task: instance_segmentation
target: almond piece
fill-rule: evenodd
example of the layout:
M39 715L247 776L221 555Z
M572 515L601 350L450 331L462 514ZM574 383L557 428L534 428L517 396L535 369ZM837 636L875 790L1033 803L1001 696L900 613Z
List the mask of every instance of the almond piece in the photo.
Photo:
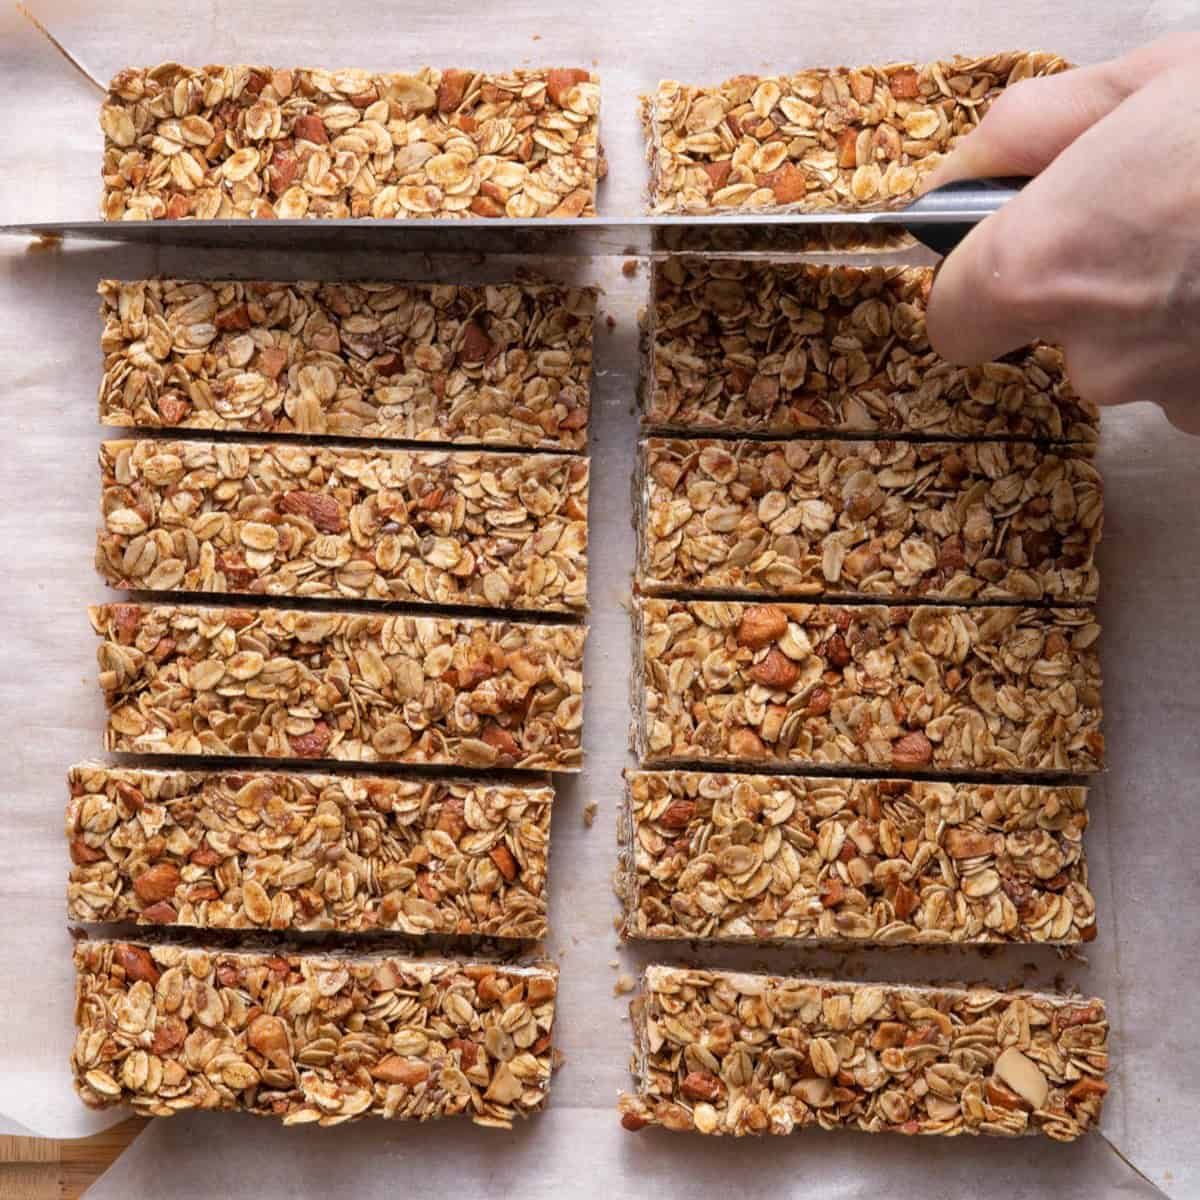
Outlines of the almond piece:
M557 106L562 107L565 94L574 85L590 79L590 71L576 68L559 68L548 71L546 88L550 101Z
M369 1071L374 1079L390 1084L399 1084L409 1087L413 1087L427 1079L429 1075L429 1066L422 1062L413 1062L401 1056L392 1054L385 1057Z
M260 1014L251 1021L247 1029L247 1041L250 1046L275 1066L282 1069L291 1065L291 1053L286 1028L283 1021L278 1017L267 1014Z
M159 863L140 874L134 882L134 891L142 902L148 905L167 900L173 896L180 882L180 874L178 869L170 863Z
M803 200L807 192L807 182L803 170L794 163L787 163L775 171L759 176L757 180L760 186L770 188L774 194L775 202L779 204L795 203Z
M785 611L777 605L753 605L745 610L737 630L737 640L739 644L751 649L760 649L779 639L787 630L788 620Z
M443 72L441 81L437 90L437 110L442 113L452 112L459 107L471 76L470 72L455 69L451 69Z
M946 832L943 844L948 854L954 859L962 859L995 854L1002 846L1002 840L999 836L959 827L951 827Z
M480 363L486 361L493 349L493 343L485 331L475 321L469 321L464 325L461 352L462 361L466 363Z
M1049 1085L1040 1067L1035 1062L1014 1046L1009 1046L997 1059L994 1065L994 1074L1036 1110L1044 1108L1049 1092Z
M724 187L732 170L732 161L728 159L720 161L700 164L707 175L710 182L709 192L715 192Z
M799 667L776 646L772 648L764 659L750 668L749 675L758 683L770 689L785 690L791 687L799 677Z
M490 852L489 856L507 882L512 883L519 873L518 865L507 847L503 845L498 845Z
M918 73L912 69L905 69L894 72L889 79L889 86L893 96L899 99L915 99L920 95Z
M317 144L326 144L330 141L325 126L320 117L315 114L305 114L298 117L294 123L293 130L295 137Z
M761 740L754 731L746 727L739 727L732 732L729 741L729 748L732 756L739 759L760 759L766 757L766 750Z
M156 986L160 974L147 949L127 944L122 944L117 947L115 958L125 972L126 978L129 982L144 981Z
M339 533L345 528L341 507L336 498L328 493L293 491L284 494L280 502L280 507L284 512L303 516L310 520L315 527L327 533Z
M310 732L300 735L289 735L289 743L293 753L299 758L319 758L324 754L332 738L332 733L328 725L323 721L318 721Z
M892 765L897 768L910 769L926 765L931 761L933 749L931 743L923 732L910 732L897 739L892 745Z
M706 1071L692 1071L685 1077L680 1085L680 1092L690 1100L713 1102L719 1099L722 1091L722 1085L716 1076Z
M675 830L683 829L687 827L693 816L695 809L695 804L689 800L674 800L658 819L658 823L665 828Z

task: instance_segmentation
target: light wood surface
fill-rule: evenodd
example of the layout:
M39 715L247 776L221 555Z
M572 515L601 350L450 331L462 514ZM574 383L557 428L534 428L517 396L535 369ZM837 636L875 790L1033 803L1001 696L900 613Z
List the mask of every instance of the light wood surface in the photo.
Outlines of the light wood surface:
M0 1136L0 1200L77 1200L135 1139L146 1124L146 1119L134 1117L88 1138L66 1140L8 1136Z

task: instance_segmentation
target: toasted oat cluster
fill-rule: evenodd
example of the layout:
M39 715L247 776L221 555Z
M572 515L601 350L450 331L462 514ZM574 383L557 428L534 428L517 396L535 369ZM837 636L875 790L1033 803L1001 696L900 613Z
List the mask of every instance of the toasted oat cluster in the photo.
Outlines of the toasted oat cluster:
M1078 787L980 784L664 771L629 771L622 822L623 937L638 939L904 944L1035 942L1072 945L1094 939L1097 919L1082 844L1088 820L1086 790Z
M1091 609L859 606L644 599L635 604L635 743L643 766L737 763L752 768L803 764L890 769L902 772L1092 772L1104 766L1098 624Z
M206 929L362 932L393 931L415 936L438 934L538 939L546 934L546 868L553 790L545 785L299 773L156 770L85 763L70 769L66 830L72 862L68 888L68 916L75 921L171 924Z
M112 586L158 591L237 592L271 596L370 600L568 612L587 608L587 459L578 456L481 452L343 449L295 443L273 444L157 440L103 442L100 455L103 527L98 536L96 566Z
M603 168L598 139L599 84L587 69L559 68L490 74L468 70L424 68L412 74L277 68L244 65L191 68L168 62L150 69L123 69L113 78L99 117L104 136L102 216L108 220L252 218L573 217L595 214L595 189Z
M959 139L977 126L995 97L1018 80L1058 73L1069 66L1061 57L1043 52L1009 52L923 64L899 63L858 68L811 69L784 76L740 75L713 87L662 81L654 94L641 98L650 174L650 213L717 213L749 208L761 211L823 211L903 207L919 194L922 181Z
M483 444L487 446L577 450L587 445L595 289L519 284L472 286L447 284L218 282L167 280L101 281L104 369L99 395L100 420L105 424L126 427L203 429Z
M1049 601L1077 604L1096 600L1099 574L1094 559L1102 525L1103 491L1099 472L1088 455L1018 442L937 443L882 440L717 441L652 438L642 444L639 462L638 583L646 593L733 591L772 596L829 594L915 598Z
M951 364L934 353L926 334L925 311L933 276L931 268L830 266L762 260L677 256L654 262L646 336L649 357L642 400L644 425L653 431L716 432L782 435L820 431L981 438L1011 437L1096 444L1099 411L1073 392L1060 349L1038 343L998 361L968 368Z
M632 1131L651 1125L712 1135L786 1134L806 1127L945 1136L1042 1134L1060 1141L1071 1141L1098 1124L1107 1087L1109 1029L1104 1001L1030 992L844 983L650 965L633 1005L635 1094L621 1096L622 1125Z
M465 767L512 767L541 770L578 770L582 760L582 661L586 627L440 617L394 616L327 611L115 604L89 609L98 637L99 682L109 710L105 749L132 752L432 764Z
M169 1116L188 1110L233 1110L282 1119L284 1124L336 1125L365 1116L421 1121L465 1114L478 1124L502 1128L544 1106L550 1080L558 969L548 962L526 967L480 962L285 953L238 953L88 940L75 946L77 1035L70 1059L78 1093L86 1104L98 1108L126 1102L141 1116Z

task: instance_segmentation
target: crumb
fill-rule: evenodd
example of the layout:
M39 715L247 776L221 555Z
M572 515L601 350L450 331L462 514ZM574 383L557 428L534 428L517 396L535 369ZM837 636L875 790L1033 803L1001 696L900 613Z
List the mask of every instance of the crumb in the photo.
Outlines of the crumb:
M606 326L610 331L616 327L616 319L610 314L605 317Z
M593 824L598 807L597 802L590 802L584 806L582 813L583 822L586 827L590 828Z
M552 1072L557 1072L567 1061L564 1053L555 1046L552 1050L552 1055L551 1066Z
M531 38L532 41L541 41L541 35L535 34Z
M620 964L618 959L613 959L609 961L609 967L613 969L617 969Z
M635 983L632 977L626 973L620 974L614 984L613 993L616 997L634 991Z
M632 278L637 274L640 264L636 259L628 259L622 265L622 274L627 278Z
M53 253L62 251L62 236L52 234L42 234L28 245L27 252L31 254Z
M623 918L619 916L614 917L612 922L614 931L620 933L623 926Z

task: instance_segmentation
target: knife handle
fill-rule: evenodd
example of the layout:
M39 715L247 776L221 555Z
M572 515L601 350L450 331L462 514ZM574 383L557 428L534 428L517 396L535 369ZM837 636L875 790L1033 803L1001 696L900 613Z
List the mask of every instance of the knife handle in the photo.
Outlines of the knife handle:
M1018 194L1029 180L1016 177L990 177L954 181L925 194L901 213L898 222L921 242L942 256L949 254L977 223L993 213ZM955 214L954 219L942 222L937 220L939 213L951 211ZM963 210L975 216L973 220L963 218Z

